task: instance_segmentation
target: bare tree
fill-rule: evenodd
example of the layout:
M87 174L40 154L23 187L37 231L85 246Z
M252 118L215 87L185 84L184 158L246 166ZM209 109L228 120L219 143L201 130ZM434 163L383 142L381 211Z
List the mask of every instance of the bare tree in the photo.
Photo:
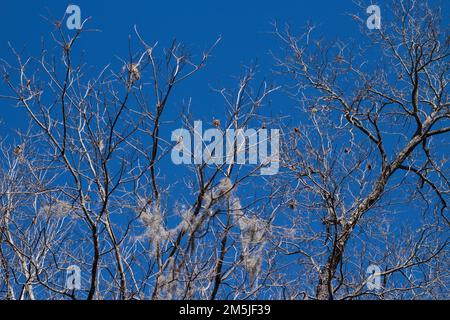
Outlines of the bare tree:
M290 255L300 255L307 271L306 276L316 280L315 290L308 288L302 291L303 295L323 299L366 297L373 295L383 298L426 298L445 297L448 280L447 248L448 240L448 136L450 122L448 80L449 35L441 20L441 12L420 1L403 1L392 5L391 19L384 18L381 30L362 30L367 37L367 43L348 43L314 38L315 28L309 26L301 36L294 36L288 28L282 32L275 25L275 32L285 45L287 53L284 58L277 58L279 70L291 79L288 91L299 102L301 120L298 127L294 128L286 140L284 165L290 173L289 186L290 202L300 215L291 217L297 229L290 243L284 243L283 248ZM382 269L379 276L383 278L382 289L367 291L365 270L370 264L379 265Z
M220 38L198 57L177 41L166 49L145 40L136 26L128 45L128 56L95 71L80 59L81 36L90 36L86 23L75 33L66 33L60 22L54 22L55 49L29 55L10 46L14 59L1 59L3 82L0 92L2 101L26 113L30 129L0 140L0 297L6 299L394 299L435 299L448 297L448 196L448 135L450 130L448 88L449 35L440 19L443 13L417 1L403 1L392 5L391 17L383 18L382 30L362 30L368 43L354 43L316 39L317 28L309 27L300 36L274 26L284 50L280 55L274 54L279 86L258 79L257 67L244 68L235 88L213 89L223 100L225 117L211 120L211 126L224 132L228 129L280 128L283 132L279 175L260 177L259 172L267 163L247 165L237 160L239 146L233 142L229 163L195 162L175 171L169 155L188 141L169 139L172 128L182 126L195 136L195 120L200 118L190 103L175 94L180 83L187 82L205 67ZM263 109L275 91L291 98L299 108L292 111L296 124L284 117L269 117ZM82 281L80 289L66 286L67 271L72 265L81 268ZM367 272L370 265L378 267L379 288L368 287L373 278Z
M18 108L24 108L31 122L30 131L19 136L22 144L10 149L5 142L3 150L2 192L1 273L4 295L8 299L42 298L101 299L187 298L248 297L256 294L268 281L260 270L266 250L262 240L270 230L268 222L252 208L247 210L236 194L239 184L251 177L260 166L248 170L233 162L222 165L192 165L189 175L179 181L184 198L171 194L175 186L165 182L167 166L160 166L161 161L170 161L170 152L176 145L161 135L161 125L174 123L178 120L163 117L176 87L202 69L220 38L195 62L184 46L176 42L158 55L157 44L148 45L135 27L135 42L142 48L133 53L131 39L129 58L121 60L118 72L108 65L94 77L87 77L87 67L76 59L76 46L81 34L90 31L84 27L73 35L66 34L58 21L53 36L57 45L54 52L43 51L40 56L25 58L11 46L15 59L14 64L3 61L3 75L8 91L2 98L16 103ZM246 128L251 120L258 121L258 110L275 87L263 82L258 91L253 91L251 85L255 80L255 71L251 68L244 70L236 90L217 89L224 99L229 116L222 128ZM66 271L72 264L81 267L84 287L80 290L68 289L65 284ZM180 111L182 122L188 128L193 127L188 105ZM221 287L228 281L233 289L223 293ZM220 120L214 120L214 126L220 127Z

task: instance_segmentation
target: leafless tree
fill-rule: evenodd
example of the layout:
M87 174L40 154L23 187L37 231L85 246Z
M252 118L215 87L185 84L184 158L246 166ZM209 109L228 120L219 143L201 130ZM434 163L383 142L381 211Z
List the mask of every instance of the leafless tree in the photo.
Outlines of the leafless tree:
M448 135L450 123L448 80L449 34L441 19L442 13L421 1L400 1L390 7L391 11L383 14L383 27L379 30L362 29L368 42L356 43L315 39L316 28L310 26L298 37L287 28L282 32L275 24L275 32L287 48L284 57L276 58L280 74L290 82L288 93L300 104L299 125L289 132L285 141L283 165L290 173L287 183L290 203L296 213L290 216L291 221L285 230L293 231L292 239L280 241L280 247L289 255L298 256L302 264L300 282L312 282L310 288L292 289L293 294L320 299L350 299L358 297L399 298L443 298L448 296L448 199L449 193L448 168ZM381 267L382 287L378 290L368 290L365 270L371 263ZM353 16L361 24L366 20Z
M57 21L53 37L57 45L54 51L44 51L38 56L25 58L11 46L15 60L13 64L3 60L3 76L8 92L1 97L25 110L31 122L30 131L18 136L20 144L12 149L4 141L2 158L1 283L2 296L9 299L61 298L86 299L175 299L191 298L214 299L221 297L243 298L253 296L270 282L261 270L264 256L271 256L262 239L270 232L268 221L258 214L256 205L248 210L237 196L238 186L254 174L259 167L247 169L233 162L221 166L192 165L188 175L179 179L177 184L165 183L167 166L160 166L161 161L170 161L170 153L175 144L160 133L162 125L174 123L178 120L163 118L166 107L176 108L176 104L170 101L176 87L202 69L220 38L195 62L184 46L175 42L166 50L159 51L156 44L148 45L135 27L135 39L141 49L133 52L131 39L129 58L120 60L121 65L118 71L107 65L94 78L86 76L90 71L78 58L76 46L81 35L94 30L83 28L74 34L67 34ZM246 128L250 121L258 121L258 111L269 94L277 89L264 81L256 92L250 87L255 80L255 69L249 68L244 70L236 90L217 89L218 94L223 97L229 116L222 128ZM80 290L67 289L65 282L66 271L72 264L81 267L84 287ZM180 113L183 124L189 129L192 125L189 103ZM170 192L178 187L184 196L178 197ZM271 270L270 260L264 260L266 270ZM232 289L221 290L226 281ZM215 127L221 127L220 120L214 120Z
M190 164L174 172L169 154L184 141L170 141L170 130L182 126L194 132L193 122L202 117L175 93L180 83L187 82L205 67L220 38L198 57L177 41L166 49L145 40L136 26L128 44L129 55L96 71L81 60L81 36L91 36L86 20L78 32L66 32L60 22L54 23L54 48L33 55L18 51L11 45L12 59L1 59L2 84L0 91L2 102L25 113L30 123L29 129L0 141L0 299L288 299L435 299L448 297L448 196L448 136L450 129L448 91L449 36L438 11L421 2L403 1L393 5L380 30L365 30L365 20L352 16L362 27L367 44L316 39L317 28L309 27L300 35L274 27L284 51L274 54L277 85L258 80L257 67L244 68L235 88L214 89L223 100L226 117L211 120L211 126L219 129L280 128L283 132L279 175L259 176L259 170L267 164L247 165L236 162L237 145L233 145L231 162L220 164ZM291 98L298 107L289 121L284 117L268 117L263 108L275 91ZM80 290L66 286L67 269L74 265L81 268L82 284ZM369 264L379 266L380 288L370 289Z

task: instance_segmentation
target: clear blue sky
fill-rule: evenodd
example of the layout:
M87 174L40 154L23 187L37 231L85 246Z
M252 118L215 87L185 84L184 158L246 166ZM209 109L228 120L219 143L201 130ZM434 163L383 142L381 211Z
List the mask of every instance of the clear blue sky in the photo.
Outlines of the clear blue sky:
M26 1L14 0L1 0L0 9L0 57L12 61L7 44L9 40L18 51L25 46L28 54L38 54L41 47L41 40L45 39L47 46L53 46L49 33L55 29L43 16L58 19L62 17L68 4L80 5L82 18L92 17L87 27L100 29L102 32L84 34L76 47L86 49L85 63L100 69L110 63L118 62L115 56L128 57L128 36L134 33L133 26L137 25L147 43L159 42L159 48L167 47L174 38L188 45L192 52L199 55L221 35L222 39L205 69L177 89L176 97L170 102L178 107L184 98L192 98L192 107L195 118L204 120L211 119L215 113L224 113L224 103L217 93L213 93L210 88L236 85L235 77L241 73L241 68L257 60L260 66L258 77L271 79L274 62L268 51L280 48L280 41L270 34L272 30L271 22L276 21L282 24L289 23L294 31L299 30L309 22L319 26L316 36L324 36L330 39L356 39L360 36L358 25L345 14L353 13L363 17L367 16L364 9L359 8L350 0L284 0L272 1L266 0L250 1L236 0L208 1L164 0L155 1L133 0L121 1L77 0L73 1L45 0ZM0 127L0 136L19 128L26 128L26 117L23 110L12 108L3 99L0 103L0 119L4 122ZM293 116L293 122L298 121L294 116L295 102L276 94L271 102L269 113ZM176 116L181 109L174 108L168 111L168 116ZM181 169L177 168L170 172L175 180ZM383 9L385 0L372 0ZM4 84L0 82L0 93L4 88ZM450 1L442 1L448 7ZM142 49L135 46L135 51ZM165 134L166 139L171 137Z
M128 35L134 35L133 26L136 24L147 43L159 42L159 48L167 47L174 38L188 45L193 53L199 55L221 35L222 40L214 52L206 68L176 89L176 94L171 101L174 107L165 112L168 117L178 116L183 99L192 98L192 111L196 119L209 121L214 117L221 118L225 108L223 100L217 93L212 92L211 87L217 88L235 86L242 67L258 60L260 79L271 79L274 62L268 50L277 51L281 44L272 33L271 22L276 21L281 25L289 23L295 33L310 22L318 26L315 36L345 40L361 38L359 27L346 13L353 13L363 17L367 16L364 9L358 7L351 1L316 0L242 1L235 0L221 1L182 1L178 0L160 1L129 0L125 1L97 1L77 0L72 2L41 0L32 1L2 0L0 16L0 57L13 61L7 45L8 41L18 50L26 48L27 54L39 54L42 39L46 42L45 46L51 49L54 44L49 34L54 28L44 17L54 20L62 18L68 4L77 4L81 9L82 19L92 17L87 27L101 29L99 33L84 33L76 48L86 51L83 61L99 70L110 63L119 63L116 56L128 58ZM12 130L27 127L27 118L23 111L6 105L11 102L2 101L1 106L0 118L3 122L0 126L0 134L4 135ZM299 120L295 114L295 102L282 95L274 95L267 111L273 115L291 116L292 124ZM383 13L387 1L373 1L380 6ZM171 134L167 132L164 138L169 139ZM0 90L4 89L4 84L0 84ZM136 46L133 51L142 49Z
M179 89L180 98L192 98L194 107L209 119L215 110L223 110L222 100L216 94L211 92L210 87L228 86L235 84L233 76L239 76L242 66L257 60L260 65L260 77L270 78L273 61L267 52L277 49L281 43L270 33L272 29L271 22L275 20L282 24L289 23L296 29L303 27L308 21L318 24L328 38L358 36L357 26L344 13L364 11L355 6L350 0L346 1L319 0L313 1L286 0L276 1L204 1L145 1L141 0L115 1L92 1L80 0L71 2L61 1L24 1L2 0L0 12L0 51L3 58L8 52L7 42L20 49L26 46L28 53L37 53L41 47L41 40L45 39L48 46L51 42L48 33L54 29L43 17L62 18L68 3L80 5L82 18L93 17L87 27L102 29L101 33L85 34L77 47L87 49L86 62L99 68L117 60L115 56L127 57L128 47L128 35L133 33L133 27L135 23L149 44L159 40L160 47L167 46L174 38L188 45L193 53L201 54L220 34L224 38L217 48L207 68L195 77L184 87ZM23 127L25 117L17 117L17 110L2 110L1 116L8 128ZM280 101L276 106L277 110L291 107Z
M344 39L358 38L359 34L358 25L345 14L354 13L363 17L367 14L350 0L339 1L331 0L277 0L241 1L237 0L217 1L208 0L184 1L179 0L163 1L128 0L124 1L77 0L72 2L55 0L36 0L30 1L2 0L0 7L0 57L8 57L8 40L18 49L26 47L28 53L38 54L41 44L41 40L45 38L47 46L52 43L48 33L54 29L42 16L58 19L63 16L67 5L71 3L80 6L82 18L93 17L87 27L102 29L101 33L84 34L82 40L78 44L78 48L86 49L85 62L100 69L109 63L118 61L115 56L127 57L128 49L128 35L132 34L135 23L148 43L159 41L160 47L167 46L174 38L188 45L193 53L201 54L220 34L224 38L216 49L208 67L177 91L180 98L192 98L193 106L210 120L211 113L223 109L223 102L216 94L211 92L210 87L229 86L235 84L233 76L239 76L242 66L257 60L260 66L260 76L270 79L273 60L268 54L269 50L277 50L281 43L271 34L271 21L277 21L281 24L290 23L295 32L310 22L319 26L316 36ZM17 110L2 110L0 116L9 128L26 125L20 122L26 117L17 116ZM286 101L280 100L273 103L275 109L283 112L292 108ZM387 0L371 1L378 4L383 12ZM450 1L436 1L442 3L447 7Z
M210 122L212 118L222 118L225 111L223 99L210 88L234 87L238 84L236 77L240 75L242 67L257 61L259 66L258 80L273 78L272 73L274 62L268 50L277 51L280 46L279 40L271 33L273 29L271 22L277 21L281 25L289 23L293 29L299 31L309 22L316 24L319 28L317 36L323 35L329 38L347 38L359 36L358 26L345 14L351 12L364 16L365 12L349 0L343 1L322 0L310 1L286 0L276 1L240 1L236 0L224 1L148 1L140 0L116 1L93 1L79 0L71 2L61 1L24 1L2 0L0 12L0 56L14 62L7 44L9 40L17 50L25 48L27 55L31 54L38 55L41 48L41 41L44 40L46 48L52 49L54 45L49 34L55 28L44 17L54 20L62 18L69 3L80 6L82 20L91 17L87 27L101 29L100 33L85 33L77 44L77 51L86 50L83 61L99 70L110 63L117 63L116 70L121 67L116 57L128 58L128 35L134 36L133 26L136 24L147 43L159 42L158 48L167 47L174 38L188 46L193 54L199 55L206 49L221 35L222 40L214 52L206 68L177 88L171 100L172 105L164 114L169 118L178 117L184 99L192 98L192 112L196 119ZM13 137L12 131L20 128L24 131L28 126L27 117L24 110L15 108L3 101L0 116L0 134ZM295 115L295 103L284 95L274 95L269 106L265 110L266 114L289 116L294 124L298 119ZM166 178L177 180L182 168L174 168L170 163L173 177ZM170 139L170 132L163 132L164 139ZM142 49L136 46L133 51Z

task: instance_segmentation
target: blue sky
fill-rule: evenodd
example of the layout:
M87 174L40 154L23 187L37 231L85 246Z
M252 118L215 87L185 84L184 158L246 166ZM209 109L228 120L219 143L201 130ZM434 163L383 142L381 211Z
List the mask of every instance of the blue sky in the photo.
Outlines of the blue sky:
M102 33L94 37L96 46L103 49L98 55L99 61L111 55L111 51L116 53L120 51L134 25L138 25L147 39L157 39L163 42L175 38L202 48L222 34L224 40L217 58L226 57L228 62L221 64L229 67L256 58L262 58L271 44L266 33L271 30L269 23L275 19L281 22L289 22L299 27L309 21L320 23L329 32L342 36L348 35L355 26L342 14L357 9L350 1L292 1L282 0L277 2L264 0L256 2L250 1L176 1L142 1L130 0L125 2L113 1L90 1L80 0L71 3L80 5L83 18L92 16L90 26L100 28ZM57 18L61 16L69 2L61 1L20 1L4 0L0 14L1 19L0 24L3 31L0 35L0 42L4 45L5 41L13 39L20 44L26 43L31 46L39 42L39 35L44 35L49 30L49 26L39 15L49 16L46 8Z
M359 36L358 26L345 14L351 12L364 16L365 12L350 1L333 1L329 0L305 1L283 0L277 2L264 0L260 1L158 1L129 0L125 2L113 1L21 1L3 0L0 12L0 56L14 62L8 47L8 40L17 50L26 49L26 55L38 55L44 40L46 48L51 49L55 46L49 34L55 29L45 17L53 21L63 17L68 4L75 4L80 7L82 20L92 17L86 28L101 29L101 32L83 34L76 47L79 54L84 51L83 61L99 71L109 63L116 64L115 71L122 67L117 57L128 58L128 38L130 34L135 39L133 26L136 25L147 43L158 42L158 49L168 47L174 38L187 45L192 54L199 56L221 35L222 40L214 51L206 68L177 88L171 100L171 105L165 113L168 120L178 117L184 100L192 99L191 109L195 119L210 123L213 118L224 118L225 107L223 98L210 88L235 88L238 84L237 78L245 66L258 62L258 81L275 79L272 73L274 61L269 51L277 51L282 45L272 33L273 29L271 23L275 21L281 25L289 23L294 31L299 31L309 22L316 24L319 28L317 35L329 38L350 38ZM15 108L2 101L0 132L3 136L14 137L14 131L28 128L28 119L24 110ZM266 115L289 117L288 122L292 124L299 121L295 103L282 94L275 94L264 110ZM178 180L185 168L175 167L171 162L167 161L171 174L169 181ZM134 52L143 49L134 41ZM170 131L165 131L162 138L170 139Z
M101 32L85 33L77 44L78 55L83 52L83 61L98 70L111 63L117 69L122 66L116 56L128 58L128 35L134 36L133 26L137 25L144 39L149 43L159 42L159 50L169 46L172 40L176 39L187 45L191 52L198 57L221 35L222 39L209 61L207 67L176 89L175 94L171 101L172 106L164 113L166 117L178 117L184 100L192 98L192 112L197 120L210 121L214 118L223 118L224 100L210 88L235 87L242 68L257 61L259 66L258 79L277 80L273 75L274 61L269 51L279 51L281 43L272 33L271 22L276 21L281 25L289 23L294 33L298 33L308 22L318 26L315 36L341 40L361 39L359 27L346 13L352 13L363 17L367 16L364 9L357 6L351 0L339 1L325 0L307 1L291 0L269 1L204 1L157 1L129 0L124 2L114 1L93 1L79 0L71 2L53 0L25 1L2 0L0 11L0 56L14 62L7 44L8 40L18 51L25 47L26 55L39 55L42 40L50 50L55 46L49 34L54 28L44 17L54 20L62 18L69 3L80 6L82 19L91 18L86 28L101 29ZM12 130L27 127L25 111L8 106L9 102L2 101L0 132L4 135ZM300 120L295 112L296 103L282 94L275 94L264 112L273 116L289 116L288 124L294 124ZM387 8L386 1L377 2L382 10ZM134 40L132 50L136 52L141 49ZM170 138L168 132L164 138ZM0 83L0 90L4 89Z
M345 14L353 13L363 17L367 16L364 9L359 8L350 0L339 1L327 0L308 1L304 0L254 1L231 0L223 1L178 1L147 1L141 0L113 1L98 1L76 0L72 2L60 1L35 1L1 0L0 11L0 57L13 61L8 48L8 40L18 51L25 47L28 55L37 55L41 47L41 40L45 41L47 47L54 47L49 33L55 29L44 17L59 19L63 16L68 3L77 4L81 9L82 19L92 17L87 27L102 30L95 33L85 33L77 44L78 50L86 50L84 61L98 70L111 63L121 66L115 56L128 57L128 35L134 36L133 26L137 25L144 39L149 43L159 42L160 49L168 46L174 38L187 45L193 54L198 56L205 50L221 35L222 40L215 50L206 68L178 88L165 117L173 117L179 114L183 99L192 98L192 110L195 119L210 120L218 114L223 115L224 105L222 98L210 88L232 87L237 85L236 77L240 75L243 66L258 62L259 68L258 78L271 80L274 62L268 51L278 51L281 45L275 36L270 34L272 30L271 22L276 21L281 25L289 22L295 34L299 32L309 21L319 27L316 36L324 36L329 39L358 39L360 35L358 25ZM13 108L4 99L0 104L0 135L6 135L19 128L25 129L27 125L27 118L23 110ZM275 94L267 111L271 114L291 117L293 123L300 120L295 113L296 103L282 95ZM168 162L165 166L171 168L169 180L176 180L180 176L181 168L173 169L173 164ZM384 1L380 0L375 3L384 8ZM0 82L0 92L4 90L4 84ZM164 138L169 140L170 134L166 132ZM139 46L134 46L133 51L141 50ZM247 192L258 192L248 187ZM411 209L402 207L406 211Z
M261 78L270 79L273 60L268 50L276 50L281 43L270 33L272 30L271 21L277 21L281 24L288 23L298 30L308 22L318 24L327 37L349 38L358 35L358 27L344 14L348 12L357 12L365 14L350 1L319 0L315 1L236 1L155 1L129 0L125 2L113 1L90 1L80 0L72 2L58 1L21 1L3 0L0 11L0 51L3 58L8 52L7 41L18 49L25 48L28 53L38 53L43 38L48 46L52 43L48 35L54 27L42 17L62 18L68 3L80 5L82 18L92 17L88 27L101 29L99 33L85 34L77 47L87 49L86 62L100 69L111 62L117 62L116 56L126 57L128 48L128 35L132 34L135 23L148 43L159 42L159 48L166 47L174 38L188 45L194 54L200 54L221 35L222 41L215 51L206 69L188 81L188 85L179 89L180 98L192 98L194 107L208 119L212 111L223 110L222 100L209 88L236 85L235 76L239 75L242 67L257 61ZM25 123L20 122L26 117L12 116L18 111L9 109L1 115L8 128L24 127ZM291 107L280 101L276 105L277 110Z
M206 67L176 89L165 114L166 118L178 117L184 100L192 99L191 109L195 119L210 122L214 118L223 118L225 107L223 99L210 88L236 87L238 83L236 77L240 75L243 67L257 61L259 66L258 80L265 79L279 81L272 73L274 61L269 51L279 51L282 43L271 33L273 29L271 22L277 21L281 25L290 24L294 33L300 33L302 28L309 23L317 25L316 37L346 40L362 40L359 27L346 13L352 13L363 17L367 16L364 9L358 7L351 0L339 1L325 0L307 1L291 0L269 1L240 1L236 0L222 1L157 1L129 0L124 2L114 1L93 1L79 0L71 2L53 0L25 1L2 0L0 11L0 56L14 62L8 47L8 40L17 50L26 49L25 55L38 55L44 40L46 48L51 49L55 46L49 34L54 28L44 17L54 20L62 18L68 4L77 4L81 9L82 20L91 17L86 27L102 30L94 33L84 33L76 45L78 54L83 53L83 61L98 70L111 63L117 69L122 68L117 56L127 59L128 55L128 35L136 39L132 26L136 25L147 43L159 42L158 49L170 46L171 40L176 39L187 45L191 52L198 57L205 50L221 35L223 39L216 48ZM26 130L28 118L23 110L12 107L8 101L2 100L0 104L0 134L11 136L16 129ZM266 114L289 117L286 122L294 126L301 120L296 112L296 103L284 94L274 94L265 109ZM387 1L378 1L382 13ZM132 51L141 50L134 39ZM163 133L163 138L170 139L170 131ZM175 174L171 179L178 179L179 174ZM5 89L0 83L0 90Z

